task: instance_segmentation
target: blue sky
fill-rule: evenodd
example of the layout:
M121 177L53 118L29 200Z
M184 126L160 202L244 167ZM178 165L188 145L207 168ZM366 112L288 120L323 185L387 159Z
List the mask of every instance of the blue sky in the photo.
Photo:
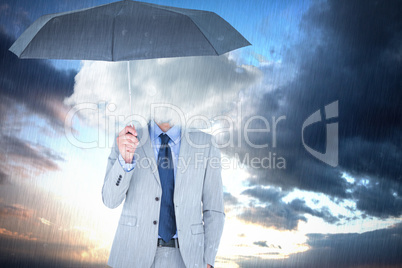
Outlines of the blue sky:
M234 122L230 130L218 137L224 142L232 137L233 143L221 149L226 165L222 173L225 192L226 225L217 259L217 267L399 267L402 262L400 253L402 249L401 228L402 203L400 138L401 134L400 88L402 23L399 14L402 7L400 1L381 3L374 1L167 1L159 0L151 3L213 11L228 21L251 42L252 46L239 49L219 57L134 61L130 63L133 92L133 108L138 115L145 115L148 106L158 101L168 102L181 108L185 115L207 115L211 120L223 114ZM110 210L103 206L100 195L110 145L116 132L125 122L115 125L113 120L130 112L127 99L127 71L125 63L88 62L55 60L21 60L6 49L36 19L44 14L84 8L107 3L112 1L0 1L0 138L0 238L0 264L10 267L39 265L43 267L104 267L106 262L121 208ZM337 135L329 138L338 140L337 165L332 166L310 154L307 147L325 154L327 124L338 125ZM337 102L337 116L305 127L306 119L318 110L323 119L329 114L324 107ZM283 160L285 168L252 163L246 159L269 160L271 164ZM73 111L85 104L93 108L77 113L72 120L67 120ZM266 129L269 124L269 131L244 133L246 128ZM97 141L96 145L85 148L77 142ZM215 120L214 133L227 122ZM260 149L254 145L269 145Z

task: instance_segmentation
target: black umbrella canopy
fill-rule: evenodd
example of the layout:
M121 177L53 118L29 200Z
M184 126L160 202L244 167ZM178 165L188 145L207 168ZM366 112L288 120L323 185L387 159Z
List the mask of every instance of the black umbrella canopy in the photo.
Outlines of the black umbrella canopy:
M212 12L171 7L127 0L85 9L42 16L31 25L17 40L9 50L21 58L69 59L80 60L123 61L142 59L195 56L220 55L235 49L250 45L244 37L226 21L216 14Z

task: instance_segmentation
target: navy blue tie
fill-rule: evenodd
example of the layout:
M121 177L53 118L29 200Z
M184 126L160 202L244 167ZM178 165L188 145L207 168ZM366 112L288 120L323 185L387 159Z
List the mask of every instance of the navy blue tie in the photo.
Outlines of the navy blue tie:
M162 188L161 206L160 210L159 227L159 235L166 243L173 237L176 232L176 227L174 206L173 202L174 188L174 169L173 165L171 149L168 144L170 139L168 135L163 133L160 135L161 141L161 145L158 156L158 170Z

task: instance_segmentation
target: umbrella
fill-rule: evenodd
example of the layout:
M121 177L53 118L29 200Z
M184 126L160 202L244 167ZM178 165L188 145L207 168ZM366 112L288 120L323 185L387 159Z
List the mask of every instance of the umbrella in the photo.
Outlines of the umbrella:
M127 61L128 72L129 74L129 60L175 57L219 55L251 44L235 29L227 22L215 13L206 11L178 8L128 0L126 0L89 8L67 12L45 15L36 20L15 42L9 49L20 58L62 59L116 61ZM131 108L131 94L130 75L128 83Z

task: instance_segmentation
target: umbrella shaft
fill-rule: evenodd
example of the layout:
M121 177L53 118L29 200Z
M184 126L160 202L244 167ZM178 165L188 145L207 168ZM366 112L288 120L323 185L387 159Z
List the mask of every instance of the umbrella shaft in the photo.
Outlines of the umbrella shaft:
M127 61L127 66L128 82L128 87L129 99L130 113L130 117L133 113L132 109L132 104L131 87L130 70L130 63L131 62Z

